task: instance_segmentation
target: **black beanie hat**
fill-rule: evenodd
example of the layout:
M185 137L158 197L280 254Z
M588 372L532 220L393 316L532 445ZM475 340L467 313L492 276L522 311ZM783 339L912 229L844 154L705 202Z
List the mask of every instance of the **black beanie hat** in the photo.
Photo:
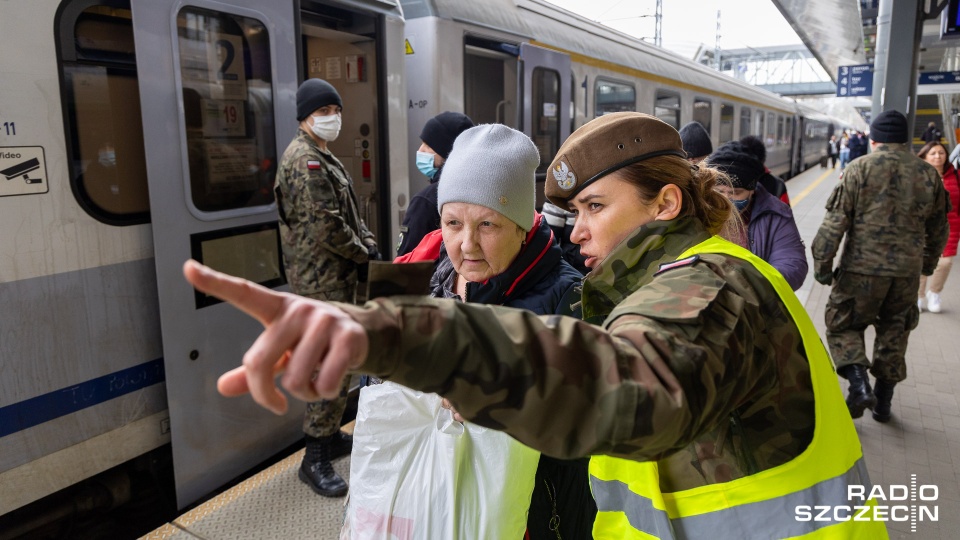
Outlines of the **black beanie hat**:
M766 150L764 142L758 137L754 135L747 135L740 139L740 142L748 152L752 153L762 164L765 163L766 155Z
M706 130L703 125L695 121L685 125L680 129L679 133L682 143L683 149L687 154L688 159L700 158L710 155L713 149L709 134Z
M908 128L907 119L899 112L895 110L889 110L878 115L872 122L870 126L870 139L877 142L886 143L906 143L908 140Z
M764 166L743 144L737 141L732 141L721 146L707 160L709 165L723 171L729 176L733 187L749 190L754 190L760 177L764 174Z
M338 92L331 84L324 80L315 78L311 78L303 82L298 89L296 94L297 102L297 120L302 121L308 116L316 110L322 107L333 104L340 106L342 109L342 101Z
M455 112L444 112L427 121L421 132L420 139L444 159L448 158L456 138L463 132L475 126L468 116Z

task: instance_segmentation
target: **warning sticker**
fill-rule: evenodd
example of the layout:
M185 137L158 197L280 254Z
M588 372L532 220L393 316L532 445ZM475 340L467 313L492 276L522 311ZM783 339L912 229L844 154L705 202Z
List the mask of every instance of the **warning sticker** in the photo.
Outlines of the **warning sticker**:
M405 54L407 55L411 55L415 54L414 50L410 42L409 38L408 38L406 39L405 40Z
M37 146L27 147L0 147L0 196L7 196L46 193L48 189L47 174L43 147Z

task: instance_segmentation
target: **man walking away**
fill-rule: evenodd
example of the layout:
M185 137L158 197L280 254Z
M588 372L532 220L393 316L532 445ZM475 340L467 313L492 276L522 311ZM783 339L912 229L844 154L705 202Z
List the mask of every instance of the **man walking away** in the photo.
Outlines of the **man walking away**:
M815 279L822 284L833 286L825 311L826 337L838 373L850 382L846 402L852 418L861 417L865 409L872 408L875 421L886 422L891 418L891 402L895 385L907 377L905 357L909 333L918 324L919 316L916 299L920 274L931 275L947 240L947 194L936 170L909 151L907 119L899 112L891 110L878 115L871 125L871 153L849 164L826 204L827 213L812 245ZM864 331L871 324L877 329L872 362L865 356ZM833 261L844 235L846 239L839 266L834 270ZM876 379L876 392L871 389L867 369Z

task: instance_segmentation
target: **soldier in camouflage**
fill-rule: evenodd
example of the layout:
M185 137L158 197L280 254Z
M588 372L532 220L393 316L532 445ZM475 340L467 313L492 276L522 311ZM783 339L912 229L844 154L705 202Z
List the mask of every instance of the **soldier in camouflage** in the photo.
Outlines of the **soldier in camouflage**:
M273 373L283 367L282 385L300 399L331 393L349 368L448 397L463 417L484 426L505 431L518 440L549 455L564 458L604 455L658 464L660 492L668 493L727 482L786 464L810 447L818 419L805 341L781 294L793 294L772 268L767 276L742 256L707 252L677 260L683 253L709 239L727 247L731 244L714 237L730 216L731 204L714 189L723 174L709 167L690 167L675 129L651 115L617 112L598 118L571 135L552 163L545 193L552 203L573 209L578 219L572 235L592 271L584 280L581 305L585 321L559 316L538 316L509 308L418 297L379 298L362 307L313 303L264 289L188 263L184 272L193 286L233 302L268 326L265 336L248 353L245 365L222 376L217 388L227 396L250 392L258 403L279 413L287 402L274 386ZM841 428L856 436L849 419Z
M825 312L826 336L838 373L850 382L846 403L852 417L859 418L867 408L873 409L873 418L880 422L889 421L894 386L907 377L905 355L909 334L918 325L919 315L916 297L920 274L930 275L935 269L949 232L946 217L948 198L939 175L933 167L911 153L908 146L908 127L906 118L896 110L881 113L872 123L870 135L873 152L852 162L826 203L827 213L812 245L815 279L825 285L833 285ZM872 364L865 351L864 330L874 324L876 335ZM834 258L845 235L846 239L839 265L834 269ZM876 379L875 391L871 389L867 369Z
M373 235L361 220L351 178L341 163L327 148L327 143L336 139L339 133L342 104L341 98L331 84L319 79L308 79L297 91L297 117L300 122L299 131L281 158L275 184L283 256L287 278L294 293L318 300L352 303L356 300L358 279L365 280L368 261L379 258ZM298 477L319 494L326 496L344 496L347 490L346 482L332 469L331 460L351 452L352 440L339 432L340 423L346 404L349 378L345 378L335 399L308 403L303 426L306 442L305 456Z

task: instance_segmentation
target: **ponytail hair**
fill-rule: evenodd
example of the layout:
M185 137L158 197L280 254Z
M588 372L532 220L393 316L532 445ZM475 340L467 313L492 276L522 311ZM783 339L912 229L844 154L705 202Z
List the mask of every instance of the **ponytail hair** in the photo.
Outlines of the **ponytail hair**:
M729 177L720 170L702 164L693 165L685 159L671 155L663 155L641 161L624 167L618 171L622 179L637 187L642 201L654 201L665 184L674 184L680 189L682 196L682 204L679 216L690 216L700 221L707 231L713 235L719 234L727 238L742 226L738 213L733 211L733 206L726 197L715 189L719 184L731 185Z

